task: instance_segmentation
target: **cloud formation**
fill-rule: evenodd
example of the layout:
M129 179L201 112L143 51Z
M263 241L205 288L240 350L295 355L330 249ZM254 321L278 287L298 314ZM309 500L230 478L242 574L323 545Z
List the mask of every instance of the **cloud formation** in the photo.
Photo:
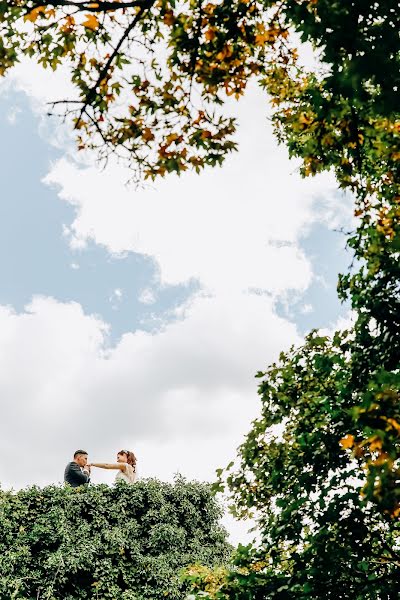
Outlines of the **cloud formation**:
M103 245L112 253L131 251L154 257L159 265L162 283L177 284L196 277L208 289L216 293L223 290L264 290L276 295L290 288L302 291L310 284L312 274L307 258L301 250L298 240L321 215L315 208L317 199L334 194L334 183L328 176L303 181L296 171L296 165L288 160L284 149L278 147L272 135L263 96L254 91L240 106L240 154L231 157L223 168L205 172L200 176L188 174L178 179L174 176L156 183L155 189L136 190L126 186L127 171L115 165L100 173L95 167L84 168L65 158L55 164L44 181L57 187L61 198L75 206L77 216L67 229L72 247L83 247L90 240Z
M1 422L2 458L0 480L18 486L28 483L47 483L60 480L63 465L76 447L84 446L103 460L111 460L121 445L137 450L142 463L142 474L170 477L184 466L191 477L211 477L227 453L231 455L257 409L256 384L252 374L273 358L280 349L297 340L295 326L278 318L262 297L243 295L232 304L205 296L198 296L186 307L182 319L153 334L140 331L126 334L115 348L105 350L104 343L105 325L93 315L85 315L79 305L61 303L49 298L35 298L25 312L18 314L4 307L0 310L0 359L3 366L0 375L0 393L6 409ZM185 456L157 457L157 450L164 445L185 449ZM214 454L213 449L221 445L222 439L229 452ZM141 456L140 447L146 448L146 457Z
M75 209L74 221L65 223L65 234L72 247L83 248L93 242L106 248L111 255L135 252L153 258L158 265L160 281L147 281L138 298L145 309L157 294L157 285L178 284L197 279L201 289L166 319L164 314L153 332L127 331L111 349L105 342L109 325L77 303L46 297L34 297L25 310L17 314L11 307L0 307L0 394L6 408L0 426L1 467L0 480L5 487L60 482L65 464L76 447L86 447L94 460L109 461L122 446L138 453L140 475L170 479L177 470L191 478L212 479L216 468L228 463L258 410L255 372L274 360L282 349L300 341L295 324L277 316L274 303L292 291L302 295L315 277L300 240L312 225L343 211L334 194L334 183L329 176L303 181L296 172L296 165L287 158L285 149L277 147L267 120L268 111L263 94L254 91L238 106L240 153L229 158L224 168L158 182L153 189L135 190L124 185L130 174L120 166L112 165L103 173L93 166L82 165L69 152L53 165L44 181ZM40 103L53 84L48 79L39 93L34 79L21 69L19 85ZM94 481L112 481L112 473L99 471L94 474ZM116 307L121 299L120 287L114 289L112 300ZM318 207L323 206L328 212L323 215Z

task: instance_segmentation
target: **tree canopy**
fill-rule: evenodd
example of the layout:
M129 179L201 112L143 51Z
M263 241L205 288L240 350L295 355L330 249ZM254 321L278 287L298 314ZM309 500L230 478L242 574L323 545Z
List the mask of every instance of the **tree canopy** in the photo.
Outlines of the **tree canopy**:
M117 153L129 162L138 177L149 177L220 164L228 153L236 148L234 119L227 115L223 104L228 96L241 97L252 78L267 89L276 108L276 123L287 133L290 152L299 153L297 138L307 137L306 151L302 149L305 173L313 173L327 167L335 156L335 166L347 177L359 167L361 148L373 144L379 129L377 153L384 152L386 139L394 134L385 120L396 110L400 75L398 49L399 14L394 1L340 0L333 4L327 0L185 0L86 0L42 2L38 0L0 1L0 74L4 74L25 55L32 57L45 67L56 69L61 65L67 65L76 94L70 98L58 98L52 109L73 118L79 148L96 148L100 159L106 159L109 153ZM311 41L318 50L324 67L318 75L309 75L298 63L292 32L298 30L303 41Z
M349 271L339 277L338 296L350 299L355 325L328 338L316 331L310 333L302 346L281 354L279 361L258 374L262 411L239 450L237 461L220 472L216 490L228 489L235 515L256 517L263 538L258 547L239 548L233 567L224 573L192 568L187 575L199 597L248 599L277 598L394 598L400 582L400 395L400 230L399 145L400 134L398 73L400 47L397 32L380 39L379 28L388 26L396 4L392 2L334 3L293 3L304 17L296 23L304 38L322 49L322 58L331 64L326 76L296 72L264 81L277 109L274 119L279 139L286 144L291 155L302 157L304 176L330 169L334 170L339 186L352 192L355 202L356 229L348 234L348 244L355 256ZM379 84L384 53L389 81ZM318 11L321 21L310 24L312 12ZM351 13L358 18L345 20Z

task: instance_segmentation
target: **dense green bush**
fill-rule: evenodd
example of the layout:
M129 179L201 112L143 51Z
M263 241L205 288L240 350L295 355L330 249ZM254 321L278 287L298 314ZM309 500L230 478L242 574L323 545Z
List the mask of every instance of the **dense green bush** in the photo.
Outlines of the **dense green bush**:
M131 487L123 483L113 487L101 485L73 489L53 486L44 488L35 487L17 492L0 492L0 600L74 600L93 599L134 600L181 599L186 596L180 580L180 570L195 561L209 566L224 563L230 551L225 532L219 524L220 508L213 498L208 485L177 479L173 485L152 479L140 481Z

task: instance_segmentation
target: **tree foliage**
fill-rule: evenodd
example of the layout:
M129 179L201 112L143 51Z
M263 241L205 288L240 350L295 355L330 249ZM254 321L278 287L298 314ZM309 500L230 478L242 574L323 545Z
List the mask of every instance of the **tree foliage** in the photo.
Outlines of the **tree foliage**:
M75 488L47 487L43 489L34 487L18 492L0 492L0 600L63 600L104 599L133 600L182 599L185 594L179 576L180 570L186 565L199 561L210 566L224 563L230 552L224 532L219 525L220 509L211 495L208 485L177 480L174 484L161 483L156 480L142 480L131 486L121 484L111 487L103 485Z
M68 64L78 96L53 105L74 118L79 148L96 148L102 160L111 152L127 159L140 177L153 177L174 171L179 173L189 168L199 170L205 166L219 164L236 145L232 138L235 128L234 120L214 107L223 103L221 95L241 95L250 77L259 72L272 46L282 53L282 60L287 60L286 31L273 19L264 24L264 8L261 3L236 0L221 3L165 0L101 1L97 2L56 0L52 2L39 2L35 0L0 2L1 37L0 42L0 72L4 73L24 55L32 56L44 66L55 69L62 63Z
M381 439L375 430L366 440L355 416L355 399L349 388L352 377L352 345L355 339L354 332L336 332L332 340L313 331L302 346L281 354L279 362L270 366L265 373L259 373L262 413L253 426L239 452L239 463L229 467L225 477L232 497L235 514L240 517L254 516L260 528L262 539L260 546L239 549L234 566L207 597L222 599L228 598L260 600L264 598L353 598L360 599L392 598L400 583L400 526L391 502L387 510L376 510L376 489L369 490L372 471L376 479L382 477L381 469L389 460L382 448L386 436L393 436L393 430L385 415ZM207 591L206 579L194 569L188 571L188 579L196 590ZM381 371L373 378L381 393L389 385ZM364 468L367 463L369 468L366 478ZM380 480L381 494L385 482ZM223 488L222 480L216 487Z
M333 5L327 0L184 0L84 0L43 2L39 0L0 1L0 74L4 74L25 55L32 57L45 67L56 69L62 64L69 66L76 97L58 100L52 107L74 118L79 148L96 148L102 160L114 151L129 161L138 176L152 177L221 163L228 152L235 149L235 122L222 107L227 96L241 97L252 78L268 89L279 108L275 119L283 125L315 137L315 149L308 147L304 170L311 173L326 167L333 154L340 162L339 146L345 159L342 168L349 175L354 164L359 165L360 146L374 144L376 130L372 121L396 111L399 80L398 40L399 16L395 1L340 0ZM297 53L289 34L296 29L304 41L311 41L320 51L322 61L327 66L317 78L310 78L297 63ZM378 152L384 150L385 136L391 135L390 124L381 119ZM288 101L293 110L282 106L282 100ZM293 135L289 146L298 145Z
M234 566L225 575L193 569L187 575L198 597L250 599L275 598L396 598L400 581L400 395L400 224L400 143L400 122L398 110L399 40L390 16L396 9L393 2L346 2L328 3L320 2L296 3L300 17L296 24L303 37L322 49L322 57L330 63L330 71L324 76L294 70L262 80L277 107L274 118L278 138L287 145L291 155L303 159L302 172L305 177L324 170L334 170L339 186L352 192L355 202L356 229L349 233L348 243L355 257L349 272L339 276L338 295L351 301L355 322L351 331L338 331L330 339L314 331L307 337L303 346L281 354L279 361L260 374L261 417L255 421L238 454L238 461L221 473L216 489L228 488L237 516L255 516L263 539L258 547L239 548ZM386 26L390 29L387 40L380 36ZM311 18L307 12L319 13L320 20ZM381 70L384 60L389 65L384 74ZM346 14L358 18L343 21Z

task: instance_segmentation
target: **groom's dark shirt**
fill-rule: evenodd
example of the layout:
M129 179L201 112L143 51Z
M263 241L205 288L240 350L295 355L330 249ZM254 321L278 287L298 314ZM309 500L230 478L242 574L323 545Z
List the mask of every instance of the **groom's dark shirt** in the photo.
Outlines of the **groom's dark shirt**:
M66 466L64 476L64 482L67 483L73 487L78 487L85 484L89 483L90 479L90 475L82 471L80 466L76 462L72 461Z

